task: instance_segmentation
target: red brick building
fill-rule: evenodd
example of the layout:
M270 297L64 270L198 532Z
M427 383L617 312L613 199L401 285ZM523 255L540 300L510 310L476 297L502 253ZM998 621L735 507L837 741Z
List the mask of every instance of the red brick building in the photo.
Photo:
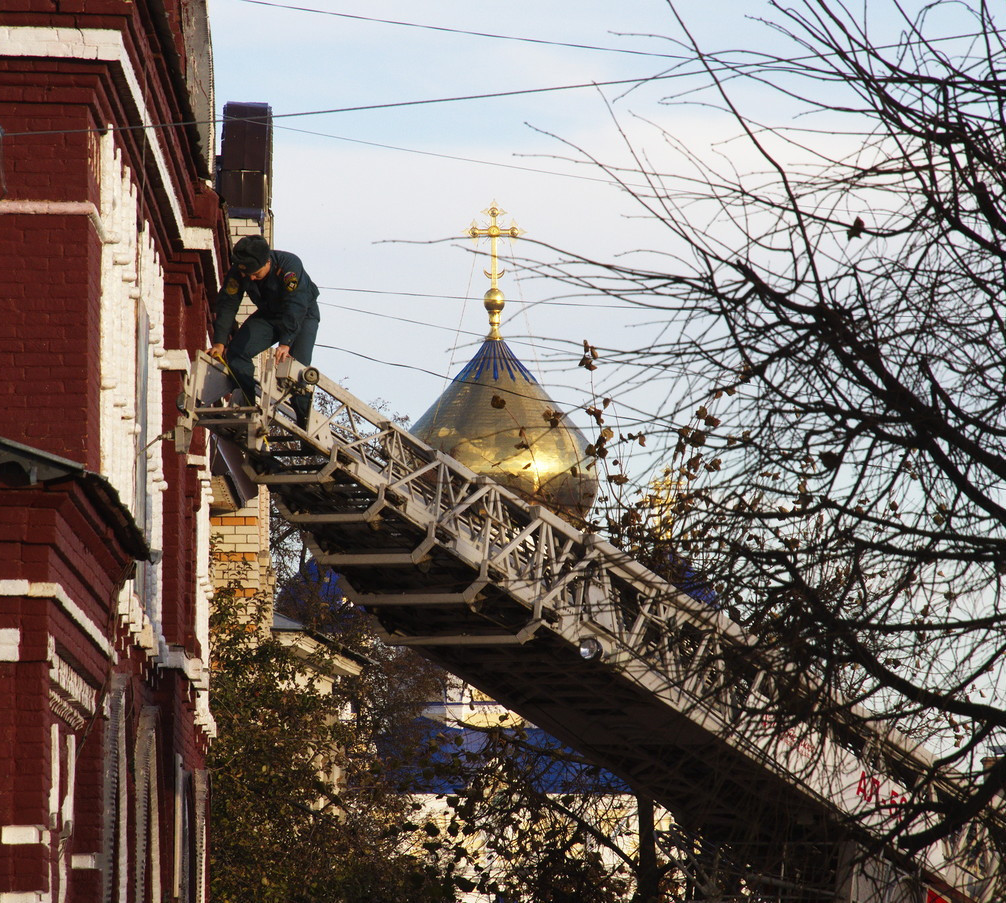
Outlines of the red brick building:
M0 724L0 903L84 901L203 901L205 897L207 779L203 761L213 726L206 698L210 475L204 448L182 457L164 437L175 419L175 400L193 350L206 347L209 303L228 245L225 219L214 191L211 60L204 0L4 0L0 21L0 249L5 274L0 286Z

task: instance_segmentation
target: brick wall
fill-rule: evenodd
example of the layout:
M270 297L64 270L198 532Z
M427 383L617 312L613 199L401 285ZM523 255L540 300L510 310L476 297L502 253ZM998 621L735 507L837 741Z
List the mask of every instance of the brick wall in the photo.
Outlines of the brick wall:
M5 261L16 261L15 278L5 280L5 290L13 295L2 305L6 328L0 332L0 392L5 400L3 434L59 455L96 467L99 458L97 409L98 369L97 351L87 338L97 333L98 317L92 284L100 254L100 243L87 217L80 215L9 215L0 220L5 246L11 249Z
M175 399L192 353L206 347L209 310L229 240L219 198L207 188L212 150L192 127L143 130L137 125L190 120L193 96L183 76L208 71L204 6L187 0L66 0L7 0L0 26L0 106L3 110L5 195L0 199L0 250L6 269L0 292L0 395L5 399L0 437L49 455L62 475L20 473L0 454L0 688L0 837L0 899L77 902L104 899L204 901L204 863L189 863L193 881L181 888L175 852L196 845L180 836L178 806L186 806L191 822L205 823L205 752L211 736L206 663L209 503L206 449L198 444L184 457L156 437L172 425ZM153 806L147 827L136 817L145 803Z
M232 513L211 517L211 527L213 542L213 582L216 587L230 586L240 595L251 596L259 594L271 597L276 581L271 565L268 535L269 504L268 493L265 489L251 504Z

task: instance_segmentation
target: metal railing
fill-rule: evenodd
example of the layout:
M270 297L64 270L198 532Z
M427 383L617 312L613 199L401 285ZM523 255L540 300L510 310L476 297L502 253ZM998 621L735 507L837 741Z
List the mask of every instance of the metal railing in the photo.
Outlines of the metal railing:
M270 488L282 516L302 529L316 559L341 573L347 595L373 615L385 640L418 649L589 755L677 814L701 803L705 817L692 814L699 830L720 832L740 851L745 839L762 849L798 836L826 843L879 842L930 823L928 797L961 793L951 777L935 776L930 754L894 732L868 732L855 711L823 698L811 675L795 674L725 615L682 592L597 535L588 534L429 446L319 373L295 362L265 367L259 403L236 408L221 402L230 386L221 364L200 353L192 365L179 405L176 447L186 450L195 427L204 427L244 450L248 476ZM974 834L958 848L937 843L913 863L902 863L980 900L988 899L998 861L975 866ZM294 393L310 391L316 402L305 430L297 426L288 402Z

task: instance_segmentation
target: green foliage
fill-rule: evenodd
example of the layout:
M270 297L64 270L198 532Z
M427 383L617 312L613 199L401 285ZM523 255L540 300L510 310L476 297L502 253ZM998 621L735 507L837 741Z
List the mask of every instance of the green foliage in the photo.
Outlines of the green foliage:
M220 733L210 753L213 772L212 899L226 903L248 900L335 903L394 900L449 901L470 893L516 901L623 903L641 900L634 837L612 830L636 804L630 796L598 793L593 780L599 773L567 750L543 750L528 743L521 729L491 729L473 746L448 733L432 736L418 717L428 702L443 698L445 673L410 651L386 646L375 638L362 615L332 592L331 576L307 568L293 555L279 603L287 614L308 626L311 637L329 639L312 659L298 657L261 628L267 606L229 591L217 593L211 623L213 646L213 708ZM566 766L583 767L584 791L556 797L536 790L536 782L557 758ZM337 678L333 685L307 680L307 674L330 675L337 653L366 663L358 676ZM338 794L324 778L334 765L344 773ZM433 786L459 788L436 799L419 790Z
M210 892L217 903L309 903L359 903L384 900L449 901L456 899L450 866L442 868L434 857L419 855L404 814L412 808L374 752L371 730L394 728L396 715L413 717L409 707L388 690L381 701L396 700L397 713L372 709L370 695L362 720L345 717L352 704L360 708L360 683L382 684L378 673L355 683L345 678L328 679L334 672L335 652L327 647L307 658L296 655L262 627L267 605L226 590L216 594L211 621L213 710L219 732L208 757L212 775ZM329 779L336 768L342 773L336 788Z

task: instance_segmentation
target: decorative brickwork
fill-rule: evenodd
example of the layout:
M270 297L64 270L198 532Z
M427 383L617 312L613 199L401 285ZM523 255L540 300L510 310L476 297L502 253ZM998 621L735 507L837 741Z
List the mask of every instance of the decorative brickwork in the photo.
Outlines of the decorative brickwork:
M30 0L6 0L0 29L0 107L4 132L0 249L7 273L0 295L0 397L4 398L0 442L0 890L5 901L199 903L206 901L206 750L214 729L208 703L208 637L210 472L204 439L183 457L161 438L174 424L174 403L193 352L206 347L210 305L230 242L219 198L210 189L214 131L210 125L164 127L160 124L205 120L212 106L209 45L204 0L100 0L54 4Z

